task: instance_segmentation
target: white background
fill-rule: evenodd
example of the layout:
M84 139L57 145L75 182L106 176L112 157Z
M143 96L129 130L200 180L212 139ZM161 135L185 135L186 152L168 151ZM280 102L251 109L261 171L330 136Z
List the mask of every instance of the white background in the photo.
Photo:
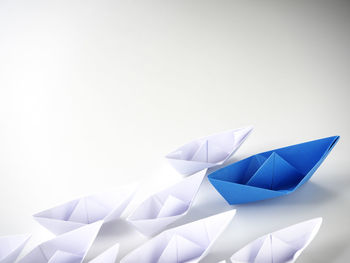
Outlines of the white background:
M163 156L180 145L194 138L251 124L256 128L231 161L236 161L259 152L327 136L340 135L341 139L325 162L306 185L291 195L273 200L231 207L220 197L207 181L204 182L192 211L176 225L237 207L237 214L229 228L219 239L203 262L214 262L228 257L248 242L264 234L300 221L320 216L325 219L318 236L300 258L299 262L346 262L345 250L350 247L349 206L350 202L349 155L350 43L350 2L346 1L116 1L109 0L95 1L6 1L0 1L0 234L33 233L33 237L25 252L52 235L30 217L34 213L80 196L143 180L154 188L159 188L177 176L164 162ZM146 239L124 223L120 221L105 227L89 254L88 260L117 241L121 242L121 257ZM150 183L152 178L164 179Z

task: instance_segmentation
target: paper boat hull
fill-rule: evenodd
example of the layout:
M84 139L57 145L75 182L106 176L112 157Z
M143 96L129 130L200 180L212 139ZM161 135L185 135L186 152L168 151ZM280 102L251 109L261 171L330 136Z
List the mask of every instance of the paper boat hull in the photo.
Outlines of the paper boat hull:
M170 164L180 173L186 176L191 175L202 170L220 165L227 161L240 147L250 134L253 128L251 127L247 127L223 132L196 139L180 147L166 156Z
M322 139L286 147L258 154L235 163L218 170L208 176L208 179L215 188L225 199L230 204L239 204L263 200L277 197L291 193L308 181L323 162L339 140L339 136L335 136ZM273 155L278 155L280 159L286 160L287 165L298 171L298 176L303 175L296 180L288 177L294 174L272 174L267 171L261 176L262 167L267 164L267 160ZM259 184L263 184L265 180L272 180L274 175L275 181L283 177L285 181L293 182L288 187L279 189L259 187L255 185L249 185L253 177L260 172ZM254 157L255 163L261 163L255 168L250 167ZM266 185L271 184L268 181ZM253 172L249 171L253 169Z
M247 203L269 199L277 197L284 195L284 193L258 188L237 184L209 178L210 182L215 188L224 198L230 205Z

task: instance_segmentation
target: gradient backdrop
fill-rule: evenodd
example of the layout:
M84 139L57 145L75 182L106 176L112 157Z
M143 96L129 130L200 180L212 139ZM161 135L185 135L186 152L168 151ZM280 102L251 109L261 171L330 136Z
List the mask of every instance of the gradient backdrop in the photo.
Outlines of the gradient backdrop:
M214 262L228 257L245 244L264 234L310 218L323 216L324 223L317 237L300 258L299 262L313 263L346 262L350 245L349 115L350 111L350 1L184 1L114 1L110 0L88 1L37 1L0 0L0 235L33 232L33 237L25 251L53 236L31 218L32 214L76 197L144 180L147 190L161 188L177 175L164 163L163 156L178 146L196 137L251 124L256 128L232 161L236 161L262 151L332 135L340 135L341 139L328 158L308 183L292 195L273 200L237 206L238 212L230 227L219 239L203 262ZM121 242L121 257L147 239L121 221L105 227L89 254L88 260L117 241ZM205 180L192 211L177 225L233 208L226 203Z

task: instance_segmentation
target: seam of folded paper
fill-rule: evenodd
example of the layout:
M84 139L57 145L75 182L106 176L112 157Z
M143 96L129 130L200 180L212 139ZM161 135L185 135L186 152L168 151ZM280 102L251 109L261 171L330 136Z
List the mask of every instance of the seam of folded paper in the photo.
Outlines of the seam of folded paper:
M184 215L182 214L178 215L176 215L164 217L158 218L153 218L139 219L135 219L129 220L132 222L151 222L155 220L162 220L166 221L168 219L179 217ZM185 212L184 214L186 214Z
M206 232L207 242L207 243L206 247L201 246L201 244L199 244L196 242L179 234L172 234L170 238L170 240L175 236L177 236L182 237L182 238L187 240L188 242L192 243L202 249L202 251L200 255L199 255L195 258L190 259L190 260L194 260L194 259L198 260L195 262L199 262L198 261L206 251L210 248L209 245L210 245L212 241L210 240L209 235L206 228L205 222L203 222L203 226Z
M167 238L165 246L163 247L156 260L157 263L163 255L165 250L168 248L169 244L174 237L175 236L177 235L172 235L168 236L167 233L165 233L166 237L165 236L166 240ZM142 244L141 246L138 248L142 248ZM134 249L131 253L134 251L135 251ZM159 235L161 235L160 233Z
M203 226L205 231L208 244L210 244L211 240L209 236L209 235L207 227L206 222L203 222Z
M238 132L237 131L249 128L250 126L246 127L238 128L236 129L223 131L219 132L204 136L200 137L194 138L186 143L185 143L181 145L177 148L171 152L169 154L173 153L179 150L183 147L186 146L192 142L196 140L199 141L208 139L208 138L216 136L221 134L233 132L232 133Z
M75 199L71 202L75 202L75 203L71 208L67 214L62 221L70 221L69 218L70 218L72 214L75 210L78 205L81 198L77 198L79 199ZM49 211L60 206L63 206L70 202L69 201L67 202L62 204L58 206L56 206L48 210L45 211Z
M90 224L94 222L90 220L90 215L89 211L88 206L87 204L92 201L91 198L93 198L95 203L96 204L101 207L105 209L108 211L104 216L104 217L97 220L95 222L99 220L102 220L112 213L114 211L113 208L111 208L107 207L104 203L97 199L95 199L94 197L96 196L87 196L89 197L84 197L85 207L86 212L87 216L88 224ZM118 205L115 206L118 207L121 203L123 201L118 200Z
M189 239L184 237L186 239L193 243L198 245L201 248L203 248L203 252L196 258L195 257L194 262L197 262L206 255L208 251L214 242L224 230L231 221L235 214L235 210L232 210L225 213L230 213L230 217L225 220L225 222L221 228L212 240L209 240L209 244L205 246L205 247ZM176 232L178 229L182 229L186 226L188 227L184 228L187 230L190 224L191 225L197 223L199 223L200 220L197 220L184 225L179 226L165 231L148 241L149 242L155 241L153 242L164 240L164 238L167 240L171 239L171 237L175 235L180 235L181 237L181 234ZM145 243L128 254L120 261L123 262L131 262L129 258L129 261L125 261L126 258L126 260L133 255L133 253L139 252L143 249L146 244L147 243ZM159 259L162 254L162 252L161 252L158 258ZM154 262L158 262L156 259ZM201 220L206 220L204 219L206 218L202 219ZM202 226L204 226L203 223Z
M84 204L86 215L87 224L88 224L92 223L90 221L90 217L89 212L87 206L87 199L86 198L82 199L84 200Z
M271 242L272 242L272 237L279 240L281 242L288 246L292 249L293 256L294 258L295 253L297 253L300 249L297 248L293 246L288 242L287 242L284 240L278 237L274 234L276 232L274 232L269 234L271 238ZM273 246L273 243L271 243L272 244ZM277 232L279 231L275 231Z
M194 199L198 193L200 187L203 182L204 176L205 178L205 174L203 171L202 179L198 185L197 189L196 190L191 198L188 202L183 200L182 198L178 198L178 197L172 194L168 194L166 198L170 196L172 196L184 202L187 206L186 210L183 213L171 216L166 217L138 218L134 218L133 216L138 209L148 200L152 198L154 198L162 207L163 203L158 196L159 193L166 191L170 188L182 183L182 181L180 181L171 186L167 187L162 190L158 192L158 194L154 194L145 199L142 203L137 206L132 213L128 216L128 220L133 221L140 221L153 220L163 218L169 218L178 216L182 216L188 213L189 209L192 207ZM185 180L187 179L182 179Z
M239 149L235 149L237 147L232 147L235 148L230 152L225 152L226 155L225 159L215 162L209 162L208 160L207 162L192 160L193 159L189 160L176 158L174 158L166 156L167 159L175 160L184 162L193 163L208 165L218 165L222 164L230 158L234 153L234 152ZM209 158L207 155L207 157L207 161Z
M335 137L331 144L327 149L326 151L327 153L331 151L332 151L332 150L335 146L339 140L340 138L340 136L333 136Z
M311 170L315 168L319 163L320 161L323 162L324 160L330 153L338 142L340 138L340 136L331 136L326 138L320 139L318 140L331 139L329 138L334 138L332 142L327 148L322 155L318 160L308 171L305 176L309 174ZM305 143L307 143L306 141ZM301 183L300 181L299 183Z
M293 256L294 258L295 253L297 253L300 249L301 248L297 248L293 246L288 242L287 242L284 240L274 235L274 233L269 234L274 238L277 239L287 245L292 249Z
M103 221L101 220L99 220L94 223L94 224L100 221L101 222L100 225L98 229L95 233L93 237L90 241L86 247L88 248L86 249L85 250L82 254L82 261L85 258L88 252L95 240L97 236L100 231L101 227L103 223Z
M23 250L24 247L31 237L32 236L28 234L24 234L22 235L14 235L4 236L1 238L12 238L16 236L19 237L19 236L23 238L20 242L16 243L16 245L9 250L6 255L0 255L0 262L8 257L18 249Z
M295 224L289 226L267 234L268 235L271 237L273 236L275 238L290 246L290 247L294 249L293 254L293 260L296 260L305 249L312 241L317 234L321 226L322 220L322 218L317 218L313 219L305 221ZM298 225L307 223L311 221L315 221L318 220L321 222L315 224L315 225L307 238L307 239L305 243L302 247L298 248L296 248L291 245L287 242L275 235L278 233L283 230L290 228L292 228ZM257 241L259 239L264 237L264 236L257 239L252 242L248 243L247 245L242 248L244 248L250 244Z
M68 201L64 203L62 203L53 207L39 212L34 214L33 217L38 218L55 219L61 221L68 221L67 217L69 218L72 212L73 212L79 201L79 199L73 199L75 200ZM69 203L72 203L75 202L71 209L63 219L58 219L54 217L50 216L46 216L45 213L47 213L57 208L62 207Z
M155 200L158 204L162 206L164 204L161 200L157 194L153 195L150 197L154 199L152 200ZM167 198L169 196L168 194Z
M186 210L183 212L179 214L175 214L177 215L180 215L184 213L188 210L189 206L188 202L186 202L181 199L176 197L177 196L172 195L168 195L167 198L168 199L170 197L176 198L177 200L181 201L184 206L186 206ZM163 207L164 207L165 202L164 201L163 206L159 211L156 217L157 218L163 218L168 216L159 216L160 212L161 212ZM191 199L190 202L192 201Z
M43 250L42 246L40 245L38 246L39 250L47 262L49 259L50 258L48 258Z
M277 152L273 151L267 159L261 164L259 168L251 177L247 182L246 185L251 181L254 177L263 167L266 163L271 157L273 158L272 173L270 185L270 189L259 187L253 186L257 188L264 189L274 191L279 191L277 192L284 191L293 192L298 186L299 184L303 179L306 175L305 175L302 173L293 165L287 160L279 154ZM279 156L284 161L296 170L302 177L302 179L295 185L291 188L292 190L281 189L279 190L272 189L273 184L276 174L275 168L276 164L276 156ZM250 186L252 186L253 185L248 185ZM239 184L241 183L236 183ZM245 184L240 184L243 185Z
M235 142L236 140L236 135L235 133L233 134L234 138L234 142L235 144L233 148L226 158L222 161L219 163L217 164L220 165L224 163L236 152L249 136L253 130L252 126L250 129L239 142L239 143L236 144ZM248 127L244 128L241 129L243 129L250 128Z
M117 216L119 217L124 213L128 206L129 206L132 199L135 195L137 191L137 189L133 189L131 193L125 194L122 195L122 200L116 205L111 210L104 218L103 220L105 221L107 219L112 215L114 214L116 210L120 209L121 206L125 206L121 209L121 213Z
M179 257L179 253L178 249L177 240L176 241L176 258L177 256L176 261L177 263L179 260L178 261ZM164 250L163 249L163 251L164 251Z
M273 157L273 161L272 174L270 185L270 189L273 189L274 182L275 180L274 181L276 174L276 155L278 154L274 153ZM271 237L271 241L272 243L272 239Z
M327 148L327 149L324 150L324 152L311 168L305 173L302 172L293 165L292 166L301 174L305 176L314 168L321 159L325 158L335 146L340 138L340 136L329 136L331 137L327 137L314 140L308 141L287 146L272 150L259 153L256 155L262 154L262 155L267 153L279 151L279 152L286 149L302 145L305 145L311 143L328 139L334 138L334 139ZM282 156L284 155L279 154L281 158L282 158L290 164L288 160L287 159Z
M155 201L157 201L160 206L160 208L155 217L149 218L147 219L156 219L160 218L158 216L165 203L165 202L162 202L159 197L160 196L156 195L154 197ZM174 196L170 194L166 197L165 201L171 196ZM174 197L176 198L175 195Z
M293 262L297 259L306 247L310 244L317 234L321 226L322 222L322 218L316 218L309 220L305 221L295 224L289 226L278 230L267 234L256 239L242 247L242 248L232 255L231 260L234 260L234 262L243 262L243 261L237 260L232 258L236 255L236 254L259 240L265 240L268 236L272 237L272 236L277 239L288 245L292 248L294 249L293 258ZM280 238L274 235L276 234L283 230L302 224L310 222L311 221L318 221L320 222L316 222L305 243L302 247L298 249L294 247L287 242ZM257 256L261 248L260 246L257 253L254 257L253 263L254 262ZM272 247L272 241L270 239L271 245L271 249ZM244 262L248 262L249 261L245 261Z
M105 209L107 210L105 211L110 211L106 213L105 217L112 213L113 212L115 207L119 207L119 205L123 203L126 198L125 197L124 195L123 198L118 197L118 201L114 202L117 204L111 208L111 207L106 206L106 204L102 202L98 199L94 199L95 203L99 205L101 207ZM95 196L90 196L93 197Z
M158 212L156 216L154 217L142 217L134 218L133 215L137 210L139 210L142 205L147 201L152 199L157 202L160 206L163 206L163 204L158 196L159 195L154 195L150 196L146 199L138 206L136 208L128 217L128 220L133 221L139 221L137 222L143 221L147 221L164 218L170 218L175 216L161 217L158 217L160 210ZM168 196L170 196L169 194ZM174 215L176 216L178 215Z
M161 201L159 199L156 194L148 196L146 199L145 199L138 205L136 207L130 214L127 218L127 220L132 221L139 221L152 219L153 220L157 217L153 218L143 218L136 217L136 219L134 214L140 209L140 207L143 205L148 201L154 200L156 202L161 205L162 205Z
M213 239L211 239L209 238L209 242L205 249L204 250L200 257L199 257L197 262L201 260L202 258L206 256L208 252L214 244L215 242L220 236L224 231L235 216L236 214L236 209L234 209L230 211L227 212L231 212L233 213L231 217L230 218L226 220L217 233ZM208 237L209 237L209 235L206 227L205 227ZM228 213L226 212L225 212L223 213Z
M164 220L176 217L179 217L187 214L189 209L189 206L183 213L169 216L158 217L152 218L148 218L132 219L131 218L128 220L132 221L137 222L144 222L157 220L161 220L165 219Z
M270 253L271 257L271 263L274 263L273 251L272 244L273 246L272 240L272 236L273 235L269 234L270 246L271 252L270 250L271 255Z
M312 230L304 245L299 249L296 252L293 256L293 259L296 260L306 248L313 240L316 236L319 231L322 224L323 219L320 217L305 221L304 222L304 223L312 221L316 221L318 222L314 225Z
M121 197L123 198L118 199L115 206L111 207L113 208L107 206L97 198L93 198L99 195L89 195L91 196L86 196L82 198L80 198L84 200L85 213L86 212L87 223L84 224L90 224L96 222L100 220L103 220L109 216L113 214L114 211L118 209L120 205L121 205L129 199L129 197L128 195L124 196ZM98 219L94 221L91 220L89 211L88 207L89 201L91 204L92 200L91 200L92 198L95 203L95 204L102 208L103 208L107 211L105 215L101 218ZM68 220L66 221L72 222L81 223L74 220ZM72 212L72 214L75 209L77 208L75 207Z
M263 188L258 187L244 184L237 183L224 180L217 179L213 178L210 178L210 180L222 182L229 184L238 185L242 187L244 187L258 189L265 191L272 192L283 192L281 193L285 192L289 193L293 191L287 190L274 190Z
M89 261L87 262L90 263L99 262L103 256L112 251L113 253L114 251L113 258L114 258L113 262L115 262L116 258L118 257L120 245L121 244L117 243L113 245L105 250L100 254L96 256L96 257Z
M34 218L36 218L40 220L40 219L44 219L52 221L59 223L67 223L79 225L83 226L88 224L86 223L76 222L74 221L64 220L53 218L40 217L34 216ZM41 224L40 221L39 224Z
M175 158L165 157L168 159L178 161L190 163L193 163L207 165L217 165L221 163L202 162L190 160L177 159Z
M308 180L310 179L310 178L316 171L319 167L324 161L327 156L327 155L331 152L326 150L324 153L313 166L309 169L305 175L303 174L302 173L303 177L301 181L296 185L294 191L297 187L298 188ZM315 171L314 170L310 176L310 173L316 167L318 166ZM309 178L307 179L305 181L305 178Z
M261 171L261 169L263 169L266 164L271 158L272 156L273 160L272 159L273 163L273 168L274 166L275 156L275 152L272 152L270 156L267 158L266 159L255 172L245 184L246 185L252 186L248 184L250 183L250 182L259 171ZM272 188L271 186L271 182L270 184L270 189L260 187L258 187L254 186L257 188L265 189L274 191L276 190L271 189ZM274 175L273 173L271 177L275 176Z
M84 209L86 217L87 223L86 222L83 224L88 224L89 220L88 219L88 215L86 209L87 211L86 206L86 201L85 197L83 197L77 200L77 204L75 205L73 210L71 212L68 217L69 218L63 221L70 222L82 223L75 220L72 220L71 218L73 214L76 210L79 204L83 203L84 207Z
M179 256L178 245L178 241L177 237L180 237L188 241L188 242L193 244L197 246L201 249L202 249L201 255L202 253L203 255L204 250L203 252L203 247L199 244L189 239L184 237L181 235L175 234L176 238L176 250L177 258L177 262L179 262ZM188 260L193 260L193 258L192 258ZM198 259L198 256L197 257Z
M197 138L198 139L193 139L190 141L182 145L176 149L165 156L168 159L183 161L200 163L203 164L209 164L218 165L222 164L230 158L234 153L240 147L250 134L252 132L253 128L252 126L249 126L245 127L239 128L232 130L224 131L209 135ZM235 133L242 130L248 130L247 133L242 139L239 144L235 144L232 148L232 149L228 154L228 156L224 159L220 161L214 163L210 162L199 162L188 160L170 157L169 155L175 152L180 150L183 147L187 145L195 140L208 140L208 138L216 136L222 134L231 132L235 138Z
M203 163L208 163L208 158L209 160L208 156L209 150L209 140L207 139L202 142L200 144L197 149L192 155L189 159L193 161L193 158L196 157L196 156L201 149L202 145L206 144L205 145L206 161Z
M93 198L99 195L87 195L89 196L84 196L58 205L46 210L37 213L32 216L35 218L44 218L52 220L55 220L63 222L69 222L81 224L90 224L90 218L87 207L88 198ZM79 203L82 199L83 200L85 208L88 223L84 223L73 220L70 219L73 213L79 204ZM67 204L72 203L75 202L67 213L67 215L61 219L60 219L50 216L42 215L49 212L54 209L61 207L63 207ZM129 199L130 195L125 195L119 200L118 204L115 205L115 207L111 208L108 207L100 201L95 199L96 204L106 209L107 213L104 217L103 219L99 219L99 220L103 220L105 218L109 216L122 204ZM132 196L134 194L131 194L131 198Z
M190 210L191 205L187 207L186 211L182 212L184 213L168 216L158 217L138 218L129 218L130 222L131 221L139 222L144 221L142 222L157 220L165 219L169 219L175 217L182 216L188 213L189 208Z
M134 193L132 193L129 195L123 196L122 200L119 201L117 205L116 205L112 208L110 210L104 217L104 218L100 220L106 221L106 219L115 213L115 211L119 209L121 205L126 206L122 209L121 210L121 214L120 212L119 217L121 216L126 209L130 202L132 197L133 197ZM104 206L102 207L104 207L108 210L109 209Z
M275 151L273 152L286 162L292 167L300 174L304 177L306 176L306 175L313 167L309 170L306 174L302 172L296 167L294 166L296 165L291 164L289 160L279 153L278 153ZM314 164L316 165L318 161Z

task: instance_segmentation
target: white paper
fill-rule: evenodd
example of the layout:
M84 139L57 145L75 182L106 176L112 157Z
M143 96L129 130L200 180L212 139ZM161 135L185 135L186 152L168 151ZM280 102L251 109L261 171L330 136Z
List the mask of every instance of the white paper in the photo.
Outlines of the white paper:
M235 209L230 211L219 214L186 224L172 229L167 230L158 235L139 247L124 257L121 261L123 263L133 263L137 262L148 263L176 263L181 262L194 263L199 261L206 256L214 242L225 229L231 221L235 214Z
M83 258L83 256L63 251L56 251L54 255L48 260L48 263L78 263L82 262Z
M0 237L0 263L14 263L17 258L30 238L30 235L13 235L9 236L4 236Z
M247 127L223 132L194 140L180 147L166 156L166 157L174 168L180 173L186 175L193 174L204 169L223 164L226 161L237 151L253 129L252 127Z
M117 256L119 251L119 245L118 243L116 244L105 251L101 254L92 260L88 262L90 263L115 263L116 261Z
M298 224L290 226L281 230L263 236L250 243L237 252L230 258L233 263L290 263L295 262L305 248L306 248L316 235L322 223L322 218L318 218L302 222Z
M136 229L145 235L151 236L165 229L170 224L174 222L186 214L189 210L197 193L205 175L205 171L201 171L201 172L181 180L180 182L170 187L151 196L141 203L127 219Z
M71 201L33 215L34 219L54 234L59 235L89 224L102 220L106 222L114 220L120 217L130 202L135 191L128 188L123 190L110 193L97 194L84 197Z
M100 221L84 226L70 232L63 234L45 242L44 242L36 247L18 262L23 263L81 263L86 255L89 249L93 243L102 225L103 221Z

